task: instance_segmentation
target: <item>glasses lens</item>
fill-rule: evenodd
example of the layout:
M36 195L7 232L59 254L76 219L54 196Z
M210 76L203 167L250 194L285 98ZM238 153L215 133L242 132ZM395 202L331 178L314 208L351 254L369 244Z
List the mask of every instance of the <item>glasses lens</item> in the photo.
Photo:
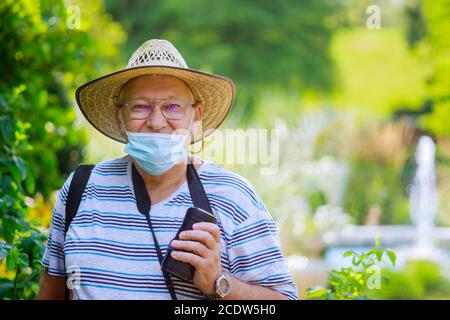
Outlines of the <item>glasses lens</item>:
M147 119L152 112L155 106L153 102L137 101L130 102L126 103L129 115L131 119L140 120ZM184 103L180 100L166 100L161 105L161 111L165 118L171 120L178 120L182 118L185 114L186 107Z
M135 103L137 104L132 104L129 108L129 113L131 118L134 119L144 119L151 113L152 109L153 106L147 104L139 103Z
M185 106L178 102L170 101L166 101L162 106L162 111L165 117L172 120L180 119L184 116L185 110Z

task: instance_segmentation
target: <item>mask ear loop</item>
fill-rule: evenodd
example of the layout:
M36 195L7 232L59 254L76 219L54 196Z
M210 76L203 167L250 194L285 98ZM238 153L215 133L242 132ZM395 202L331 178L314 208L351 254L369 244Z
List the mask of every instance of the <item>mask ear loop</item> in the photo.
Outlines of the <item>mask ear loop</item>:
M203 132L202 121L200 120L201 137L202 141L201 149L199 151L195 151L191 150L194 148L190 147L189 148L189 152L191 155L195 155L198 154L203 151L204 145ZM195 118L195 113L193 116L193 121L191 125L192 127L193 125L193 131L192 135L193 141L195 138L195 133L196 121L194 120ZM196 143L194 142L190 144L192 145Z
M190 153L194 155L198 154L203 151L204 145L204 138L203 133L202 122L199 122L202 124L200 125L201 131L201 147L199 151L194 151L190 150ZM194 132L195 130L195 123L194 125ZM195 135L193 135L194 140L195 139ZM193 144L195 144L194 142Z

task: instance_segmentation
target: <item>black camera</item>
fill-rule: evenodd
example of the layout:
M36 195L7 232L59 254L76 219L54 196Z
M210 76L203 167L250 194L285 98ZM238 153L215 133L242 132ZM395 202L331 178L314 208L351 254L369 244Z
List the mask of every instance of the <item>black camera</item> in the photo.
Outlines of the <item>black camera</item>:
M173 259L170 253L175 249L169 245L168 251L163 259L162 264L162 270L185 281L189 281L193 278L194 272L194 267L187 263L186 263ZM217 219L213 214L206 211L200 208L196 207L192 207L187 210L185 217L181 226L173 240L178 240L181 232L188 230L192 230L195 223L204 222L217 223Z

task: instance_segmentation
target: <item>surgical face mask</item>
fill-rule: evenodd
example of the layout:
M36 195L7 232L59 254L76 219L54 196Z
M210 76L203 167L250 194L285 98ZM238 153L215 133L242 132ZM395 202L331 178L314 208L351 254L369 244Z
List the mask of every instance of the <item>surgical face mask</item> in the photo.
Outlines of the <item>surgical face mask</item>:
M157 133L141 132L132 132L125 130L128 136L128 142L125 147L124 152L130 155L139 165L143 170L150 174L155 176L160 175L167 171L186 157L187 153L185 145L188 134ZM189 128L192 127L194 117L193 115Z

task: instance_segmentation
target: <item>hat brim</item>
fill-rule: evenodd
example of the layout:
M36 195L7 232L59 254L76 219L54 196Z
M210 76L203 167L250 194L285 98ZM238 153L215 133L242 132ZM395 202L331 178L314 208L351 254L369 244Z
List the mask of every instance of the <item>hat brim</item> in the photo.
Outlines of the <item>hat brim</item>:
M202 104L202 130L195 130L192 143L194 143L211 134L215 129L219 127L229 113L234 102L236 93L235 85L232 80L224 77L192 69L166 66L141 66L121 70L101 77L91 81L83 85L76 90L76 100L81 111L89 123L90 123L99 131L103 134L112 139L122 143L127 143L127 136L122 127L118 115L118 110L115 104L114 99L119 93L124 84L131 79L142 75L153 74L157 74L174 76L184 81L190 88L194 96L194 99Z

